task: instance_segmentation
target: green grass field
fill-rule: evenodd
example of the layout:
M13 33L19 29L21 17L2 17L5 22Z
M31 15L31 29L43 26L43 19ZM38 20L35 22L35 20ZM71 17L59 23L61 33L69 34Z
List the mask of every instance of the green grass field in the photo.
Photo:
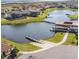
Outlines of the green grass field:
M74 14L68 15L68 17L72 20L78 20L78 14L76 13Z
M73 33L69 33L68 37L64 44L65 45L77 45L77 40L79 40L75 37L78 37Z
M77 45L78 40L77 36L73 33L69 33L69 34L66 41L65 41L63 45ZM46 40L52 42L56 43L60 42L63 38L65 33L58 32L52 37L46 38Z
M63 38L65 33L59 32L58 32L52 37L50 37L45 40L56 43L60 42Z
M3 38L0 39L2 40L8 44L13 46L17 48L18 50L23 51L32 51L40 49L40 48L29 43L24 44L16 43L7 39Z

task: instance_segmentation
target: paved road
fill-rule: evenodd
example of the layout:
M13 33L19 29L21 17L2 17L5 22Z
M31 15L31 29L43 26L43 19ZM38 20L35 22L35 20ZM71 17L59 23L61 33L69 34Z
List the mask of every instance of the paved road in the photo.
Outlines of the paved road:
M68 35L68 31L67 34L66 32L61 42L54 44L56 43L50 44L50 45L49 47L47 43L46 47L44 44L43 46L45 46L44 48L34 51L30 52L26 52L20 51L19 53L23 54L27 54L36 53L47 50L48 49L49 49L62 44L66 41ZM34 45L35 45L35 44L34 43ZM37 47L37 44L36 45ZM40 44L40 46L41 46L41 45Z
M77 58L78 56L78 47L76 46L70 47L72 46L64 45L61 45L54 47L42 52L30 54L26 54L22 55L19 59L27 59L28 56L32 55L33 57L33 59L79 59Z
M68 46L62 45L60 44L62 44L66 41L68 34L68 32L64 34L66 35L64 36L62 41L56 44L56 45L49 48L37 50L38 51L28 52L20 52L24 54L23 55L16 59L27 59L29 55L30 57L32 55L34 59L77 59L77 54L78 50L77 52L77 46L73 46L73 47L66 45Z

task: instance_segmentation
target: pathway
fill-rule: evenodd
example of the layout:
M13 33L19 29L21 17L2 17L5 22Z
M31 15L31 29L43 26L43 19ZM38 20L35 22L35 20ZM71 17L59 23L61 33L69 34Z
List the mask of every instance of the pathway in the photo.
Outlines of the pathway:
M30 42L32 43L29 44L32 44L36 46L43 48L41 49L51 47L57 44L55 43L49 42L44 40L40 40L41 43Z
M66 32L61 42L57 43L52 43L47 41L41 40L42 44L32 42L31 44L41 47L41 49L35 51L27 52L20 51L19 53L24 54L31 54L40 52L54 47L62 44L66 41L68 34L68 32Z
M49 51L49 49L53 48L54 47L58 46L64 43L66 40L69 33L67 32L66 32L61 42L57 43L52 43L47 41L41 40L42 44L34 43L32 41L31 45L32 44L40 47L43 48L35 51L29 52L24 52L20 51L19 53L24 54L16 59L27 59L30 55L35 54L40 52L40 53L44 51L44 52Z

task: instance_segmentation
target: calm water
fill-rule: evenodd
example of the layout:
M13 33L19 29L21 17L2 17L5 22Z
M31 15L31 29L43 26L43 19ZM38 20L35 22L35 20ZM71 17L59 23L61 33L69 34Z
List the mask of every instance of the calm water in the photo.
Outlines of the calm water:
M4 37L10 40L17 42L24 43L29 42L26 38L25 40L25 36L29 36L36 39L41 39L53 36L54 34L54 32L50 32L50 29L53 29L51 28L56 26L53 24L51 24L43 22L40 23L40 22L36 23L30 23L26 25L18 26L4 25L3 24L1 28L2 36L3 37ZM60 21L58 22L65 21L70 21L70 20L67 16L66 14L71 14L75 13L69 10L55 10L57 11L50 12L48 18L45 19L45 21L54 22Z
M49 13L48 19L47 17L45 20L46 21L53 22L57 23L55 22L67 21L71 21L69 17L66 15L71 14L77 13L70 10L56 10L54 11Z
M26 38L25 40L25 36L29 36L36 39L40 39L43 38L41 39L49 37L54 35L54 32L50 32L50 28L51 30L53 26L54 28L54 24L52 24L41 22L43 23L30 23L26 25L18 26L2 25L1 30L2 28L1 33L2 31L2 37L4 37L13 41L23 43L29 42Z

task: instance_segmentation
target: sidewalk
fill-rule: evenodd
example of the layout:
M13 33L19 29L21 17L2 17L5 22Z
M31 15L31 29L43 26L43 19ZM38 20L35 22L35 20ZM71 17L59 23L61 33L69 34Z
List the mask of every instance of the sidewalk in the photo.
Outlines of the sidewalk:
M47 49L50 49L54 47L58 46L64 43L66 40L69 33L67 32L66 32L61 42L57 43L52 43L47 41L41 40L42 44L34 43L32 42L31 44L41 47L41 49L35 51L29 52L25 52L21 51L18 53L24 54L16 59L25 59L30 56L31 55L37 53L45 51L43 52L48 51L50 51ZM28 54L29 56L27 56Z
M57 46L58 46L64 43L66 40L69 33L67 32L66 32L61 42L57 43L52 43L47 41L41 40L42 42L42 44L32 42L31 44L41 47L41 49L35 51L27 52L20 51L19 53L24 54L31 54L41 52L54 47Z
M30 42L32 43L29 44L32 44L36 46L43 48L41 49L51 47L56 45L56 43L48 42L49 41L40 40L41 43Z

